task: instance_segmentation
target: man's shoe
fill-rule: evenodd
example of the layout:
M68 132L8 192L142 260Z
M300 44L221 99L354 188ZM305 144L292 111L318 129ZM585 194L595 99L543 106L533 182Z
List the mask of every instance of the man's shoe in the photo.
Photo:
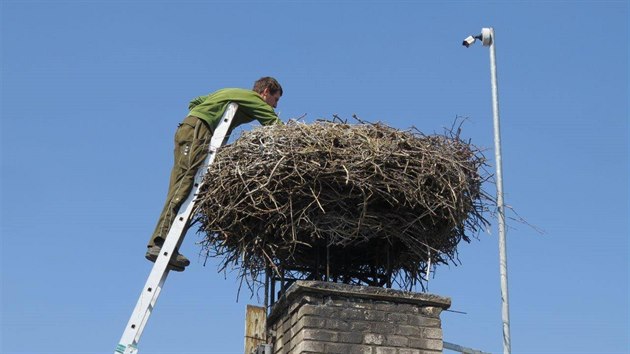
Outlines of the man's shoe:
M191 262L184 256L178 252L176 252L169 261L169 265L170 269L176 271L180 272L184 270ZM161 248L156 246L152 246L148 248L145 258L152 262L156 261L159 255Z

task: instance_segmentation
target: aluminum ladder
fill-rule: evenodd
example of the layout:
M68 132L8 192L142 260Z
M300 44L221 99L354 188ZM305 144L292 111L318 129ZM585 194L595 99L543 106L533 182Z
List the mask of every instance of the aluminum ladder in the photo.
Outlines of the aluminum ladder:
M196 202L196 196L200 189L204 175L214 161L218 148L227 141L227 133L238 107L236 103L230 102L211 138L209 152L204 162L207 168L200 168L195 176L193 187L189 195L179 209L175 220L171 226L159 255L152 269L118 345L113 354L134 354L138 353L137 345L147 322L153 310L169 272L168 266L170 257L183 239Z

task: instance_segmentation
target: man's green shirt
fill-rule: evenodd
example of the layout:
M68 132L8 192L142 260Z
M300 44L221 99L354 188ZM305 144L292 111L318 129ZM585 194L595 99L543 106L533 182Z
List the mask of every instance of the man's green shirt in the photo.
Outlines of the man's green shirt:
M190 110L189 115L198 117L207 122L213 131L217 127L218 123L226 109L228 103L233 102L239 105L230 127L229 131L238 126L252 121L257 120L263 125L282 124L272 107L264 101L260 95L253 91L244 89L234 88L225 88L217 91L206 96L200 96L192 100L189 105Z

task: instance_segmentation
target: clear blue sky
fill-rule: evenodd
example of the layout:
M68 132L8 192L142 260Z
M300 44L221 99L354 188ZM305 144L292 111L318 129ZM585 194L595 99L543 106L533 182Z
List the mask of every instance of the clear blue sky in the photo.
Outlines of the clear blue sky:
M627 353L629 349L628 298L628 1L519 1L515 2L421 1L51 1L1 0L1 302L0 353L113 353L151 266L144 258L145 246L162 205L171 166L173 130L185 115L188 99L224 87L249 87L257 77L276 76L286 90L277 110L283 120L307 114L307 121L338 115L349 118L353 114L404 129L413 125L427 133L440 132L458 116L469 117L462 131L494 161L488 49L479 45L466 49L461 44L463 38L491 25L496 31L506 201L525 219L545 231L542 235L526 225L510 222L508 246L513 353ZM245 306L259 302L243 294L237 303L235 274L217 274L216 264L197 259L199 236L190 232L182 250L193 259L188 271L170 275L140 344L141 353L242 353ZM443 313L444 340L491 352L502 352L497 230L494 222L490 233L460 247L461 266L441 267L430 284L430 292L452 298L452 309L466 313Z

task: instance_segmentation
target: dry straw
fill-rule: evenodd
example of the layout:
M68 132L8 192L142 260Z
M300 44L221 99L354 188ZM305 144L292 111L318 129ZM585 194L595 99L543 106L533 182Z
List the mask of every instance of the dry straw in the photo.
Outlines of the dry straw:
M196 215L205 236L202 243L209 256L221 258L222 269L237 269L241 278L252 284L266 271L295 277L382 286L394 282L403 287L412 287L424 279L428 259L433 265L457 262L457 245L462 239L468 241L488 224L484 216L493 199L482 190L482 183L490 177L485 171L485 159L481 151L450 131L442 135L425 135L414 129L401 131L380 123L348 124L344 122L321 121L311 124L292 122L283 126L260 127L245 133L232 144L222 148L206 176Z

